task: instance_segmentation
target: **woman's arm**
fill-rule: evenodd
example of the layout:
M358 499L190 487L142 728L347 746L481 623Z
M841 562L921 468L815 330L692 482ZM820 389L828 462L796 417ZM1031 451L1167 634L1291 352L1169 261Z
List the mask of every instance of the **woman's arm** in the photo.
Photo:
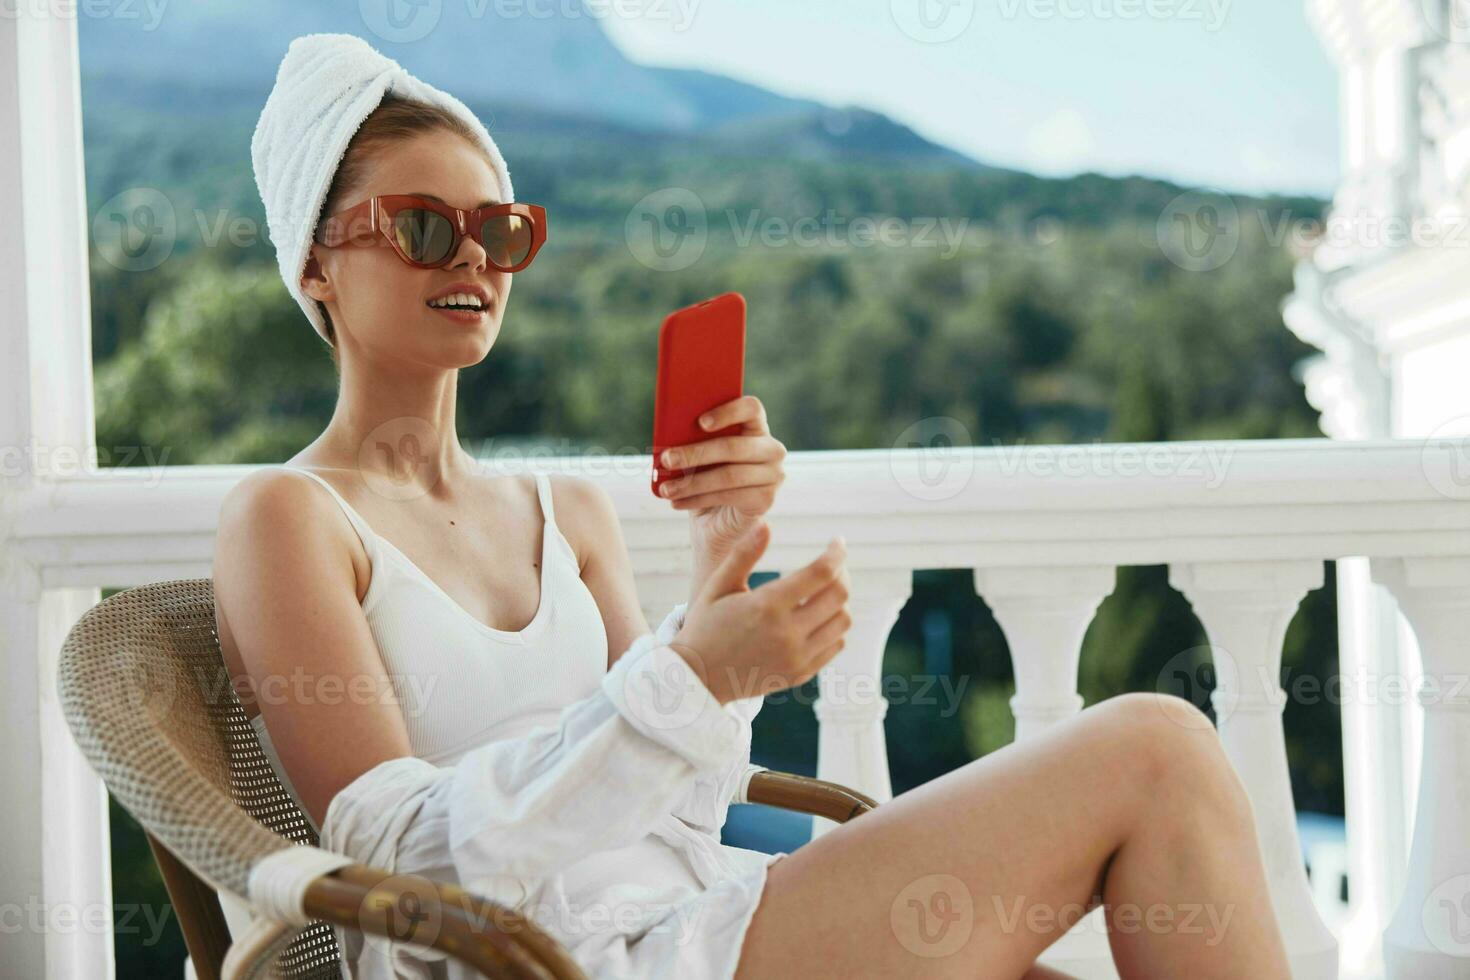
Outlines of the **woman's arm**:
M579 555L582 580L593 596L601 613L608 641L610 670L618 657L638 636L651 632L636 591L632 565L619 518L610 496L602 485L583 477L558 475L551 479L557 521Z
M632 567L616 509L604 486L574 475L552 477L555 511L564 532L583 556L582 578L599 605L609 640L609 669L634 638L649 631L636 592ZM717 838L727 815L728 804L749 762L753 720L764 705L763 695L734 700L728 706L740 720L739 747L723 765L698 773L671 807L670 813ZM688 601L677 604L656 631L661 643L667 643L680 631ZM716 562L696 550L690 595L692 599Z
M357 565L366 569L370 564L356 532L331 497L312 482L274 468L247 475L222 501L213 569L215 599L254 692L241 694L242 701L254 700L277 747L280 759L313 822L320 826L332 797L356 777L382 761L412 754L405 720L361 607Z

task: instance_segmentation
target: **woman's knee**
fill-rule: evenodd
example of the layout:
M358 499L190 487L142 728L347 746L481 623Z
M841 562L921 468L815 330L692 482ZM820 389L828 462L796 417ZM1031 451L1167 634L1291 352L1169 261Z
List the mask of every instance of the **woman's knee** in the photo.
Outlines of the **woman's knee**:
M1108 741L1127 753L1130 767L1135 768L1152 791L1184 791L1217 805L1241 803L1245 792L1210 718L1190 701L1175 695L1155 692L1129 692L1101 701L1091 709L1099 714L1096 720L1110 729Z

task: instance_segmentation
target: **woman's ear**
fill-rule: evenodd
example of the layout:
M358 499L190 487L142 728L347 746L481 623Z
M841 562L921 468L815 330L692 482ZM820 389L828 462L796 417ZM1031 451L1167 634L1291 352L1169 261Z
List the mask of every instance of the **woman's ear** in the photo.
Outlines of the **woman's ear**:
M316 247L312 246L301 278L300 285L303 292L309 297L322 302L330 301L335 299L335 292L324 271L318 258Z

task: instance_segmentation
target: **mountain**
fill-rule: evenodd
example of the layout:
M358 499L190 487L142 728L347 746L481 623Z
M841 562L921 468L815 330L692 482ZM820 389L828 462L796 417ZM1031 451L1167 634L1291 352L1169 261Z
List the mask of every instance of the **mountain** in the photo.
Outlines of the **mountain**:
M805 157L836 159L846 153L973 165L972 159L924 140L898 122L868 110L830 107L811 100L793 98L707 71L649 66L630 61L610 40L598 18L579 0L557 4L558 16L500 16L491 1L395 0L252 0L212 0L208 3L170 4L153 21L145 4L133 9L136 16L79 18L80 60L85 99L105 100L118 108L168 112L175 101L189 101L206 89L228 111L259 111L290 40L307 33L340 32L358 35L420 78L478 107L510 107L534 131L540 111L554 128L571 119L590 125L699 136L783 151L794 148ZM125 90L148 96L150 102L124 105L117 98ZM542 9L531 4L507 9Z

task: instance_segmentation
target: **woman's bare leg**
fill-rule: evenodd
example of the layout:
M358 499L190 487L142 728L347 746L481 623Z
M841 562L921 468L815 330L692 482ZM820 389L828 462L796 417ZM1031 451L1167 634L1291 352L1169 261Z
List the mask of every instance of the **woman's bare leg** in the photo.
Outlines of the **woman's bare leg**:
M965 978L1022 978L1045 949L1102 900L1114 959L1123 978L1290 978L1283 942L1273 914L1250 803L1207 717L1185 699L1139 692L1108 699L1022 743L1016 743L892 799L868 814L834 828L770 867L765 892L746 934L736 980L797 976Z

